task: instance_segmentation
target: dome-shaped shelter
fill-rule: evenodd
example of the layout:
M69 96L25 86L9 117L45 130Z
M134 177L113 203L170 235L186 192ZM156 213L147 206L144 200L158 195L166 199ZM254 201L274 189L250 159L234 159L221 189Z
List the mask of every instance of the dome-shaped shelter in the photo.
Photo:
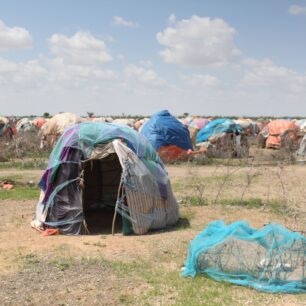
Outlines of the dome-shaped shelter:
M196 147L201 150L206 148L206 154L208 157L221 158L231 158L235 157L239 158L243 157L247 157L249 152L249 147L247 137L243 132L243 130L239 124L237 124L232 120L224 118L220 118L211 121L201 130L198 133L196 137Z
M298 133L300 129L293 121L288 120L278 119L279 120L274 120L268 123L263 129L259 135L260 138L264 138L265 142L260 140L260 142L265 143L266 148L275 149L286 148L293 151L297 149L299 137Z
M0 116L0 137L1 137L5 128L5 127L9 122L9 120L5 117Z
M169 161L182 160L187 159L187 151L192 149L192 145L190 135L187 127L185 126L178 120L170 114L167 110L163 110L153 115L150 120L145 123L141 131L141 134L144 135L159 154L164 161Z
M42 139L41 144L41 148L45 146L52 148L56 141L64 131L67 128L76 124L80 123L84 121L84 119L73 113L72 113L66 112L68 113L60 113L55 115L44 124L41 128L41 133Z
M229 119L223 118L219 118L221 119L216 119L210 122L197 134L196 141L197 144L203 142L208 141L210 137L224 133L241 133L242 130L240 126L233 121Z
M55 228L65 234L81 234L87 232L95 232L94 226L101 226L107 215L109 221L116 217L116 213L122 214L123 233L131 231L137 234L145 234L148 230L162 228L176 223L179 216L177 203L172 193L170 182L163 164L153 148L144 137L128 127L96 122L86 122L71 127L65 131L56 144L51 154L48 166L39 184L42 190L41 197L37 206L36 216L31 225L38 229Z

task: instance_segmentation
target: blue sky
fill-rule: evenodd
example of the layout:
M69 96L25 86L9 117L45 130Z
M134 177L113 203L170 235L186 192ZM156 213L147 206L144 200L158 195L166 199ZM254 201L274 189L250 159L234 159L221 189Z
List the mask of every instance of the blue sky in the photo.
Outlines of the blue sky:
M79 0L27 1L0 1L0 114L39 114L46 112L72 111L82 115L89 111L99 114L150 114L161 109L168 109L176 115L185 112L204 115L306 115L306 1L265 0L251 1L236 0L194 1L160 1L92 1Z

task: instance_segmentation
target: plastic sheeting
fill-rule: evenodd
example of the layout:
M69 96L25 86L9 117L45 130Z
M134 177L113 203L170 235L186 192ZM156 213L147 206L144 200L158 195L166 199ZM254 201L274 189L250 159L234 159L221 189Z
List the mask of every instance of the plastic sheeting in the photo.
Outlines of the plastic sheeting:
M9 120L5 117L0 116L0 123L5 125L5 124L9 123Z
M44 136L51 135L59 135L63 133L65 129L76 124L83 122L83 119L77 115L72 113L59 113L46 122L41 128L42 132Z
M230 132L237 133L241 133L242 130L240 126L233 121L228 119L220 118L222 119L217 119L210 122L201 130L199 132L197 135L196 139L196 143L200 143L203 142L208 141L210 137L223 133L232 133Z
M19 120L16 125L16 129L18 133L23 132L36 131L36 127L33 123L33 121L27 118L23 118Z
M295 154L298 160L306 160L306 135L304 135L304 136L300 143L299 149L297 150Z
M306 293L306 238L298 233L291 232L282 226L277 224L269 224L259 230L250 227L247 222L239 221L226 226L223 221L216 221L209 224L206 229L202 232L190 243L185 268L182 274L184 276L194 276L198 273L204 273L218 281L226 281L234 284L248 286L252 287L258 290L274 293L278 292L289 293Z
M188 128L185 126L168 112L167 110L163 110L153 115L150 120L145 123L140 133L145 136L149 141L153 147L157 150L163 146L174 145L185 150L192 150L192 145L189 133Z
M41 128L49 119L48 120L45 118L37 117L39 118L35 118L33 121L33 124L39 128Z
M300 119L302 120L297 120L295 123L300 129L306 131L306 119Z
M269 135L268 133L268 137L266 141L266 147L269 148L273 148L278 149L281 147L281 143L282 139L281 138L284 133L289 130L295 131L299 130L298 126L292 121L286 120L272 120L264 129L268 129ZM292 139L297 138L297 136L293 134L291 137Z
M195 117L188 117L182 120L183 124L187 126L196 128L200 130L204 128L209 122L209 120L205 118Z
M112 141L122 167L122 175L121 182L126 192L116 203L116 210L127 218L135 225L134 229L135 233L142 234L152 228L156 228L156 224L167 225L175 223L178 219L178 205L172 193L167 173L161 160L153 148L144 137L128 127L105 123L89 122L76 125L66 130L56 144L50 156L48 166L39 184L44 194L38 205L36 216L36 220L47 226L60 228L63 233L81 234L81 224L84 220L81 185L83 180L81 162L92 158L92 153L99 144L106 144ZM124 196L128 197L128 207L124 201Z

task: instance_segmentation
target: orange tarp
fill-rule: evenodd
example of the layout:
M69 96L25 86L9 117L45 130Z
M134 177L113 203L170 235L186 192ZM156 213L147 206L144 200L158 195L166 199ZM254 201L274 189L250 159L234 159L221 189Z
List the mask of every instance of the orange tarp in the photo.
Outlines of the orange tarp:
M39 128L40 128L46 123L46 119L44 118L37 118L33 120L33 124Z
M268 126L269 131L269 135L266 142L266 147L269 148L274 148L279 149L281 145L281 135L288 130L297 130L298 128L295 124L294 122L287 120L274 120L269 123Z
M159 155L164 162L171 162L179 160L181 161L188 160L188 151L178 147L174 145L168 145L170 146L165 146L160 148L158 151Z

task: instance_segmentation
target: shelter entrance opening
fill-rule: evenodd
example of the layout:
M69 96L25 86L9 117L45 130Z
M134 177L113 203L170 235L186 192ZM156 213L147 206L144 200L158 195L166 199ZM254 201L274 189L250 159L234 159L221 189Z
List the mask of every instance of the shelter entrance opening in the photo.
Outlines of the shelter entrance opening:
M118 157L116 153L111 153L98 159L91 159L82 163L82 167L84 172L83 206L83 208L85 219L88 229L91 234L104 233L111 233L113 216L114 216L116 202L120 185L122 169ZM121 231L122 227L121 217L116 219L116 232Z

